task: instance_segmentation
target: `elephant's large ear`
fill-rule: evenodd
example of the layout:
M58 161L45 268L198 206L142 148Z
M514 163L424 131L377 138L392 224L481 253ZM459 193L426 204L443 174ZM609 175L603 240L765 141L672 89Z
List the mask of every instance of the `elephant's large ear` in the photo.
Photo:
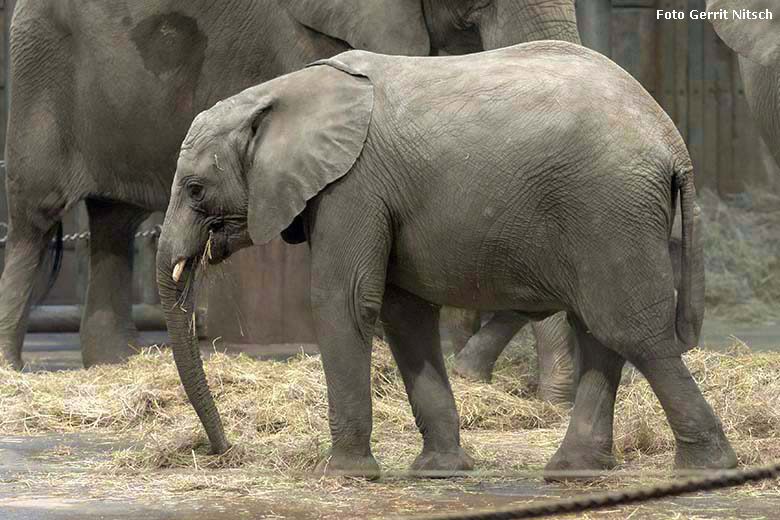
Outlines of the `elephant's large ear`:
M327 65L319 65L273 80L269 94L262 99L247 125L249 136L246 154L246 180L248 195L248 227L253 243L264 244L281 234L305 208L306 202L331 183L343 176L352 168L363 149L372 115L374 99L373 86L368 78L347 73Z
M314 30L347 42L352 48L372 51L378 53L396 55L422 56L430 54L430 41L423 13L422 0L286 0L290 13L301 23Z
M707 12L715 12L723 10L727 13L727 19L717 19L711 21L717 33L726 44L745 58L765 66L780 65L780 2L776 0L707 0ZM771 19L764 20L758 19L738 19L736 15L744 10L765 12L769 11L772 15Z

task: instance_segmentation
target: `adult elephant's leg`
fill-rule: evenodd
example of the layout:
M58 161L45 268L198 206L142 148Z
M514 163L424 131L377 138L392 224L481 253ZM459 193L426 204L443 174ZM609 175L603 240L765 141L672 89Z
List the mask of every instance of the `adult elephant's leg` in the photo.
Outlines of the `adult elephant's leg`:
M86 203L89 217L90 232L89 251L89 278L80 331L82 358L86 368L97 364L118 363L135 353L138 346L138 332L132 317L132 274L133 236L138 226L148 214L145 210L126 204L88 199Z
M529 321L517 313L510 311L501 311L495 313L493 317L469 340L466 346L456 357L453 370L460 375L469 379L489 382L497 359L517 332Z
M0 363L5 363L16 369L22 369L21 351L36 285L42 278L47 276L46 269L49 264L46 260L56 226L54 222L47 223L43 220L34 223L30 217L37 212L37 209L28 207L26 203L31 201L16 193L10 197L9 228L5 251L5 265L0 282Z
M581 376L568 428L564 440L546 468L548 481L563 478L558 473L610 469L616 464L613 453L613 420L615 399L625 360L620 355L606 347L590 334L585 325L577 317L571 320L580 350L581 368Z
M574 401L579 374L577 368L577 343L575 331L568 321L566 313L560 312L540 322L534 322L532 326L535 338L539 373L539 384L538 395L540 399L556 404L571 405Z
M702 395L697 385L681 358L678 356L662 359L633 362L647 379L660 402L664 410L675 437L677 446L675 461L676 467L682 469L709 468L721 469L735 467L737 463L736 456L725 435L722 425Z
M473 468L473 460L461 449L459 433L459 419L446 370L441 348L438 328L439 308L399 288L387 286L381 313L386 336L400 370L418 427L423 437L423 449L412 465L412 470L440 472L469 470Z

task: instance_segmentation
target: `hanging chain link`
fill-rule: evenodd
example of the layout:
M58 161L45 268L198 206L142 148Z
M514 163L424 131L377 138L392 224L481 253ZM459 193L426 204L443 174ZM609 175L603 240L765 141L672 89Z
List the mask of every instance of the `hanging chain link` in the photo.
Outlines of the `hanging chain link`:
M90 236L90 232L85 232L76 233L63 235L62 239L63 243L89 240ZM161 225L155 225L152 229L136 233L133 237L138 238L156 238L160 236L161 232ZM0 245L4 245L7 241L8 228L8 224L0 221L0 232L2 235L0 238Z

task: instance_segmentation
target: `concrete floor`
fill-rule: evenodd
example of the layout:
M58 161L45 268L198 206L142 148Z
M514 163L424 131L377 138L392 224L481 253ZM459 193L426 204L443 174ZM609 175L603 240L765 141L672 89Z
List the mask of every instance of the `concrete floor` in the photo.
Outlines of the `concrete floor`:
M129 446L135 441L128 439L110 439L88 434L71 434L30 437L0 436L0 520L92 520L105 519L128 520L225 520L293 518L297 519L394 518L412 513L440 513L466 510L509 507L531 502L580 494L589 490L552 485L533 479L518 479L510 481L458 484L457 479L406 483L344 484L329 490L319 490L319 497L309 490L260 493L260 496L214 496L206 491L174 494L160 490L158 495L134 495L133 490L141 476L128 475L127 489L116 492L96 491L91 483L101 475L92 473L95 464L107 459L112 452ZM756 493L749 496L733 496L726 491L688 496L589 513L586 518L612 520L630 518L641 519L735 519L768 520L777 518L776 513L780 508L780 494L773 492ZM66 454L52 454L65 449Z

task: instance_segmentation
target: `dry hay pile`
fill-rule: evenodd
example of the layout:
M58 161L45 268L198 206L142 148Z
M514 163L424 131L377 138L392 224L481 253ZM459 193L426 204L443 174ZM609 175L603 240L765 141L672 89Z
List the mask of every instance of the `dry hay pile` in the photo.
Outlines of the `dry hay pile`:
M709 316L742 321L763 322L780 320L780 307L776 304L780 297L780 235L776 232L780 225L780 197L764 190L742 193L724 201L711 191L703 190L699 197L703 212L703 246L705 254L706 283L706 303Z
M222 457L208 456L205 435L183 392L170 352L154 348L132 358L128 364L54 373L21 373L0 368L0 434L91 432L122 434L139 441L135 446L117 453L108 467L119 470L146 470L164 468L252 467L289 474L310 470L326 451L329 442L325 384L319 358L303 356L284 362L260 361L214 353L206 363L208 378L234 449ZM567 411L535 399L534 358L527 352L501 360L493 384L471 383L457 377L452 381L468 448L481 462L481 469L510 471L529 467L524 453L491 457L492 450L514 432L529 430L549 440L549 449L554 450L566 429ZM751 464L780 457L780 355L751 353L744 349L725 354L696 350L687 355L687 362L709 401L718 413L743 463ZM421 447L400 376L385 344L376 344L373 375L375 444L385 469L404 469ZM662 454L666 468L672 464L673 439L657 401L643 378L628 369L619 393L615 434L617 455L625 461ZM537 464L550 454L536 455Z

